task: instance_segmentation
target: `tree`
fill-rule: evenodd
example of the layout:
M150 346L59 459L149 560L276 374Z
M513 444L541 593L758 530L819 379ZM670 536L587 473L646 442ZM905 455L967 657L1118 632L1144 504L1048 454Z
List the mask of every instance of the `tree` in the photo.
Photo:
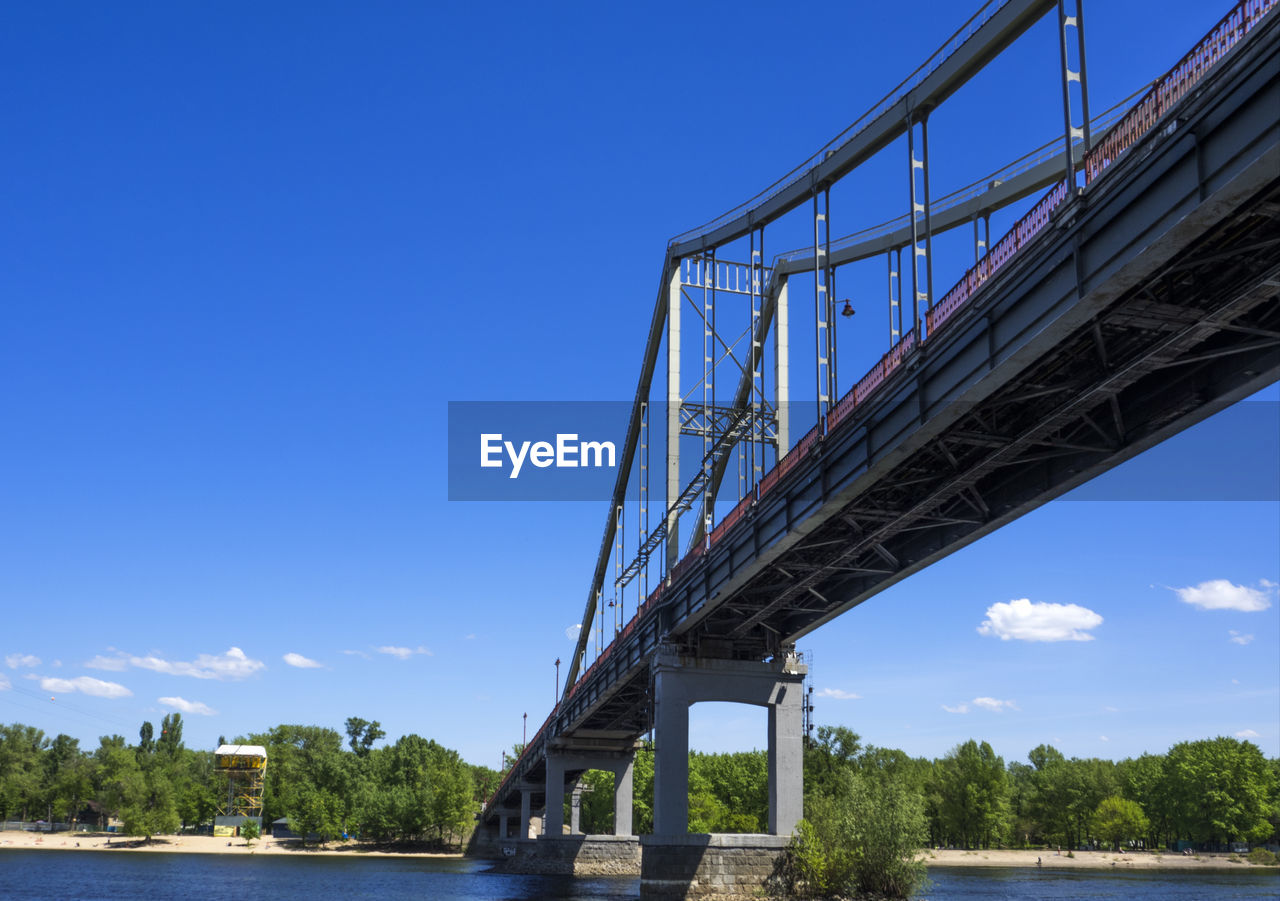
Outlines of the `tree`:
M971 740L952 749L939 763L936 772L941 798L940 816L945 831L966 848L977 843L985 847L1004 835L1008 816L1008 791L1007 776L1003 761L986 742L978 743Z
M1149 827L1149 823L1140 806L1136 802L1116 796L1112 796L1103 800L1094 812L1092 823L1093 829L1098 836L1112 845L1113 850L1119 851L1121 841L1133 840L1145 836Z
M150 755L154 750L154 742L153 738L154 732L152 724L148 721L144 721L140 729L140 741L138 747L138 753L145 755Z
M350 717L345 722L345 729L349 739L351 749L358 757L364 757L368 755L374 742L384 737L386 733L382 730L378 721L367 721L358 717Z
M816 742L807 745L804 754L804 779L806 796L812 793L827 795L837 790L837 783L843 784L840 778L841 773L852 766L861 747L860 736L845 726L818 726Z
M1175 828L1179 834L1196 841L1219 844L1234 840L1263 840L1271 834L1272 827L1267 815L1271 814L1274 791L1272 770L1258 748L1250 742L1226 737L1180 743L1171 748L1165 759L1164 773L1174 813Z
M921 795L891 781L867 778L847 767L834 771L828 784L831 791L817 794L806 802L806 815L799 825L790 850L794 883L791 890L802 889L806 894L826 897L868 895L884 898L907 898L924 880L924 864L917 856L927 832Z
M181 714L176 712L163 717L161 728L161 733L156 742L156 752L171 758L175 757L183 747L182 739L183 725Z
M6 726L0 725L0 811L6 818L12 813L18 813L22 819L26 819L29 811L35 808L42 794L42 779L41 756L49 743L41 730L17 723Z
M73 820L92 791L89 762L79 749L78 740L60 733L52 742L44 755L44 791L48 804L57 819Z
M261 830L257 821L253 819L249 819L244 821L240 828L240 836L245 839L246 846L250 846L254 840L259 839Z

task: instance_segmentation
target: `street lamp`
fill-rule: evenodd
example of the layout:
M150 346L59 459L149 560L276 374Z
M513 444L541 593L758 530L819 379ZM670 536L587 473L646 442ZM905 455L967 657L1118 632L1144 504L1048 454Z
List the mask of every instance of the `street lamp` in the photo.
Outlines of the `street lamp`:
M527 711L523 715L522 741L522 745L527 745Z
M553 706L558 703L559 693L559 669L561 661L558 656L555 661L555 693L553 697Z
M845 299L843 308L841 311L841 317L850 318L854 316L856 312L852 307L850 299Z

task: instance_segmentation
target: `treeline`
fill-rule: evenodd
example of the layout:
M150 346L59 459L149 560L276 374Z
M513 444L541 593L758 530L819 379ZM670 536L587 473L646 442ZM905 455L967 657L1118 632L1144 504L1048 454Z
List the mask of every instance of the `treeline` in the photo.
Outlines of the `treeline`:
M1264 842L1276 836L1280 815L1280 760L1266 758L1252 742L1225 737L1179 743L1164 754L1146 754L1117 762L1098 758L1067 758L1052 746L1042 745L1029 752L1027 762L1006 762L985 742L967 741L938 759L912 758L902 751L861 744L860 736L843 727L822 727L805 752L805 811L810 819L826 800L846 794L849 774L866 784L887 785L920 807L925 822L924 843L967 848L1104 845L1114 847L1130 841L1154 849L1183 840L1216 847L1234 841ZM764 832L767 824L766 754L759 751L733 754L690 754L690 832ZM609 832L612 827L612 774L588 773L584 781L594 789L582 795L582 823L585 832ZM652 831L652 752L641 751L636 759L634 824L638 832Z
M1275 837L1280 819L1280 760L1266 758L1253 743L1226 737L1179 743L1166 752L1122 760L1067 758L1052 746L1038 746L1022 761L1005 762L986 742L967 741L938 759L913 758L899 750L864 745L857 734L843 727L822 727L805 751L805 817L818 822L834 803L875 804L878 797L892 797L894 807L921 813L920 844L969 848L1138 843L1157 849L1185 839L1210 848L1234 841L1262 842ZM262 809L265 824L285 816L294 832L326 840L346 835L389 841L427 841L455 847L470 832L476 811L498 784L500 772L464 762L457 752L413 734L374 748L386 736L378 723L355 717L346 720L345 734L320 726L284 725L233 739L232 743L264 745L269 755ZM0 725L0 818L100 823L117 816L130 834L163 834L210 823L225 800L225 783L214 770L213 752L184 747L180 714L165 716L158 733L145 722L134 745L118 735L106 736L90 751L65 734L51 738L22 724ZM691 832L763 832L767 830L767 759L761 752L690 755L689 826ZM581 825L588 834L613 831L613 775L590 771L583 778ZM633 826L638 833L652 832L653 754L642 748L635 761Z
M234 738L232 744L264 745L268 756L263 803L264 824L286 817L293 831L325 841L347 834L389 841L424 841L455 847L467 836L482 800L497 785L497 771L465 763L457 752L415 735L404 736L391 745L372 748L385 734L377 722L354 717L346 721L346 742L336 730L314 726L280 725L267 731ZM210 824L226 800L226 781L215 772L213 752L184 747L181 714L165 716L158 737L151 723L143 723L136 745L117 735L101 737L97 749L80 749L78 740L62 734L50 739L41 730L21 724L0 725L0 818L105 825L108 819L118 818L129 835L157 835Z

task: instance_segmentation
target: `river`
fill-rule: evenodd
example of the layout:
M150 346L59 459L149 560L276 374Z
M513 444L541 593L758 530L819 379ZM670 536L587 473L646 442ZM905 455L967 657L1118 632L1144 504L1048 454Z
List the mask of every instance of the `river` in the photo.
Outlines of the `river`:
M337 898L376 898L385 901L533 901L635 901L640 884L636 878L579 878L493 874L485 861L395 858L363 859L320 857L297 859L189 854L0 850L0 898L4 901L198 901L220 898L257 898L266 901ZM1070 871L980 868L933 869L930 887L920 896L931 901L1101 901L1108 898L1135 901L1198 901L1202 899L1241 901L1274 901L1280 897L1280 872L1259 870L1223 873Z

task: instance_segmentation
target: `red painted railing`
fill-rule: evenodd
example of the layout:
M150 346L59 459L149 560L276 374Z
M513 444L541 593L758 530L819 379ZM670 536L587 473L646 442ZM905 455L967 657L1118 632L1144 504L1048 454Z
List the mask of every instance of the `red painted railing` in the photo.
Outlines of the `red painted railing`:
M1096 178L1127 149L1148 133L1158 120L1193 87L1274 8L1280 4L1280 0L1243 0L1210 30L1206 36L1168 72L1103 140L1085 155L1086 184Z

